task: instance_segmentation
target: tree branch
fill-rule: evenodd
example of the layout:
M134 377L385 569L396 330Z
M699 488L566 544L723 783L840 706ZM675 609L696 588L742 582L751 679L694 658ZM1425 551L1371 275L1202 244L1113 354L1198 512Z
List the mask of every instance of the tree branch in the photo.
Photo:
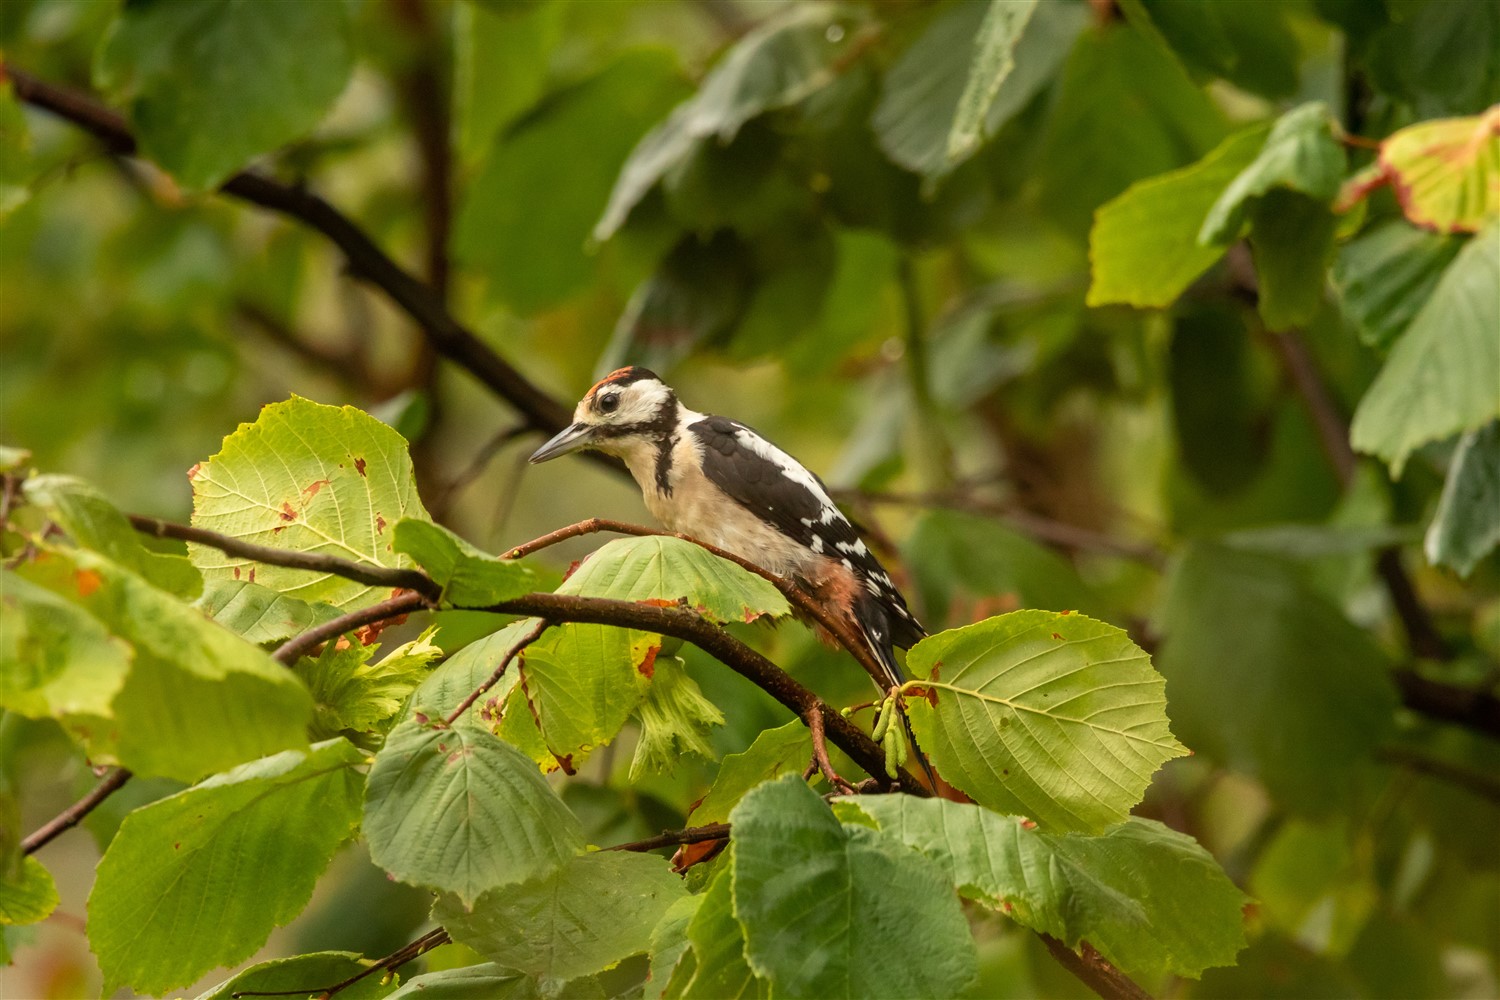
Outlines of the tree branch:
M1459 686L1429 679L1410 669L1394 671L1393 677L1406 707L1432 718L1458 724L1483 735L1500 741L1500 697L1487 690Z
M647 852L670 846L679 846L713 840L721 840L730 838L731 828L729 823L715 823L672 831L664 831L658 836L639 841L613 845L600 849L607 851Z
M531 631L524 636L507 652L489 678L473 691L444 719L450 727L470 708L477 699L493 687L503 675L511 662L524 650L539 639L551 623L544 619L540 619Z
M118 768L113 771L80 800L21 841L21 854L30 855L64 832L75 826L132 777L132 773L124 768Z
M251 997L292 996L304 997L313 996L326 1000L366 978L380 972L392 971L434 949L451 942L451 938L444 928L439 927L402 947L359 973L337 984L292 990L276 991L234 991L229 995L233 998Z
M271 655L278 662L290 668L298 658L324 643L348 632L432 606L427 598L418 592L408 591L383 601L351 612L316 626L286 641Z
M1153 1000L1147 992L1111 963L1086 941L1080 942L1080 952L1075 952L1058 939L1049 934L1038 932L1040 938L1057 961L1104 1000Z
M571 421L570 408L534 385L454 317L434 290L395 263L364 231L324 199L303 188L282 183L250 170L232 176L219 188L223 193L288 217L321 233L337 246L347 258L352 272L381 290L421 328L435 352L463 368L520 412L531 426L556 433ZM5 62L0 69L11 82L17 98L67 120L95 136L114 154L135 157L138 144L121 115L77 92L47 83ZM600 453L590 452L592 459L619 470L624 466Z

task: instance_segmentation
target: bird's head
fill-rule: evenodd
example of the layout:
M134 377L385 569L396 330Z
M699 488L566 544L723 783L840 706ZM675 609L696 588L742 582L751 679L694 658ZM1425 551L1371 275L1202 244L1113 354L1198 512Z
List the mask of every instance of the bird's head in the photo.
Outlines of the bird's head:
M576 406L573 423L544 444L529 459L536 464L582 449L592 449L623 456L644 443L654 443L671 435L677 423L677 402L675 394L655 373L640 367L628 367L614 371L595 384Z

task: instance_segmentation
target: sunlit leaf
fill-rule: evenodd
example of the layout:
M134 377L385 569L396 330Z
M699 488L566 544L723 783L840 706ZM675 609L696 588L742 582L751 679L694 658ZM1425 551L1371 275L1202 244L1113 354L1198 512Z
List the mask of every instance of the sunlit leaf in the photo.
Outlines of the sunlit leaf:
M614 539L589 556L558 589L557 593L622 600L676 603L680 599L705 616L721 622L747 622L766 614L776 618L790 613L788 601L772 583L734 563L719 558L690 542L668 536L644 536Z
M243 540L294 551L325 554L371 566L413 566L411 560L392 551L391 526L403 517L427 517L418 497L406 443L392 428L355 408L326 406L296 396L264 407L255 423L246 424L224 439L222 451L189 472L194 494L193 525ZM390 592L329 574L254 563L199 545L189 545L190 557L208 580L246 579L306 602L330 604L346 610L389 597Z
M306 906L316 882L338 846L353 834L358 824L363 754L344 740L332 740L304 752L288 752L255 761L131 812L125 819L101 861L89 904L88 939L105 975L107 993L122 982L148 994L161 994L188 984L215 967L241 962L260 948L274 927L284 925Z
M196 1000L237 1000L242 992L277 992L304 989L312 995L318 987L332 986L369 969L374 964L356 953L339 951L322 951L262 962L243 971L200 995ZM397 988L397 981L393 976L387 983L379 973L373 973L340 990L338 995L346 1000L378 1000L392 995Z
M554 980L566 980L598 972L649 948L651 929L674 902L686 895L686 888L664 859L655 855L605 851L574 857L552 873L533 880L485 893L468 910L453 896L441 896L432 915L456 939L503 966Z
M1168 729L1163 678L1152 668L1150 659L1122 630L1077 614L1019 611L929 637L911 648L907 670L923 684L908 696L910 718L919 741L942 776L986 808L1027 815L1050 828L1097 832L1125 819L1162 763L1187 752Z
M37 923L47 917L59 905L59 895L52 876L36 857L23 856L13 872L0 871L0 925L16 925Z
M1211 855L1189 837L1153 821L1134 818L1097 836L1045 833L1015 816L1003 816L974 805L900 795L842 799L837 810L858 809L875 820L882 833L918 850L941 865L956 888L1035 931L1052 935L1074 948L1084 939L1114 963L1135 974L1157 976L1168 973L1196 978L1206 967L1231 964L1245 942L1242 909L1247 900L1220 868Z
M0 706L33 718L79 715L109 716L113 698L125 682L133 654L131 645L112 635L100 621L68 600L10 570L0 569L0 668Z
M1200 245L1225 245L1237 238L1254 202L1275 188L1289 188L1323 204L1329 204L1338 192L1346 164L1345 154L1333 132L1334 124L1327 107L1314 101L1300 106L1280 117L1275 123L1255 159L1234 178L1212 205L1198 232L1197 241Z
M776 996L819 998L879 996L923 998L958 995L977 973L973 939L949 880L938 864L868 828L840 825L827 804L796 775L789 775L751 791L734 809L733 908L744 930L746 958L751 969L768 980Z
M1208 211L1233 179L1253 161L1264 143L1268 128L1254 125L1229 137L1201 160L1189 167L1138 182L1098 210L1090 237L1091 281L1087 301L1090 306L1123 303L1141 307L1163 307L1169 305L1200 275L1223 255L1223 247L1197 243L1197 235Z
M450 728L417 716L400 723L389 735L369 775L363 827L373 861L399 880L451 892L470 903L488 889L532 879L553 871L584 847L580 825L527 757L483 728L462 719Z
M1355 449L1380 456L1399 474L1409 454L1426 443L1477 428L1500 415L1500 380L1493 376L1500 368L1500 336L1496 335L1495 317L1500 315L1500 283L1494 279L1500 271L1500 223L1473 237L1446 268L1434 291L1396 343L1386 363L1355 411L1350 437Z
M1466 577L1479 561L1500 543L1500 421L1494 421L1465 435L1454 454L1437 511L1426 536L1425 548L1429 562L1449 566Z
M417 639L395 648L374 662L370 662L380 648L380 644L340 646L329 642L317 657L302 657L295 669L306 683L314 699L314 720L312 729L314 738L328 738L347 730L355 734L383 732L409 695L430 674L432 661L443 653L432 641L436 628L432 627L423 632Z
M752 788L790 772L802 773L811 758L811 738L807 728L799 719L779 727L762 731L743 753L726 755L709 791L691 812L690 819L694 826L726 821L731 810Z
M1446 237L1395 220L1372 228L1341 248L1330 276L1345 312L1358 326L1362 340L1373 346L1387 349L1405 329L1429 299L1443 273L1463 245L1463 239Z
M264 586L242 580L215 580L205 584L202 597L194 604L217 623L258 646L277 643L339 616L341 610L328 604L314 604L288 597Z
M1424 122L1397 131L1381 144L1380 161L1407 218L1412 222L1442 232L1477 232L1500 214L1500 104L1480 116Z
M157 587L184 598L193 599L201 593L204 585L201 575L184 556L153 552L146 548L126 517L108 501L98 489L79 478L52 474L34 476L26 480L23 488L28 501L40 507L65 530L77 545L94 550L139 574Z
M394 552L409 556L442 588L441 600L447 605L462 607L486 607L528 593L536 588L536 574L527 566L518 562L500 559L476 548L451 531L426 519L402 518L392 528L392 544Z
M241 4L230 0L196 0L190 3L136 4L126 6L99 51L94 81L107 90L132 95L131 116L144 151L190 188L211 188L253 158L300 136L314 127L344 88L353 67L351 5L342 0L294 5Z
M539 1000L543 996L534 978L494 963L482 964L429 972L407 979L395 992L388 994L390 1000L472 1000L476 997L483 997L487 1000Z

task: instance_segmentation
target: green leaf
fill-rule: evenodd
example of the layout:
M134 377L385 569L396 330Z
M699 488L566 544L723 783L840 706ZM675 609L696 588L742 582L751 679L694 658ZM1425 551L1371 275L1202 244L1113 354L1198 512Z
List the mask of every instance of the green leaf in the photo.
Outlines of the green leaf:
M259 950L274 927L285 925L307 905L315 883L339 846L353 834L358 824L363 754L343 740L318 744L306 752L290 751L249 763L138 809L126 817L102 858L88 904L89 943L104 973L106 994L124 982L143 993L160 994L189 984L216 966L237 964Z
M688 928L706 898L704 894L679 898L671 905L652 930L650 941L650 963L644 996L646 1000L660 1000L666 993L683 957L690 952L691 944L687 936Z
M470 643L450 657L424 679L409 700L407 709L402 715L402 722L418 711L431 717L446 717L473 691L491 676L494 670L515 645L531 632L536 623L535 619L515 622ZM489 694L490 699L499 698L509 691L514 682L515 671L507 669L507 675ZM470 709L469 717L485 706L482 700Z
M487 1000L534 1000L542 995L534 979L494 963L483 963L476 965L436 971L414 976L389 995L389 1000L473 1000L478 996Z
M1085 939L1114 964L1133 974L1155 977L1171 974L1197 978L1206 967L1229 965L1245 943L1242 908L1248 900L1226 876L1212 856L1189 837L1148 819L1132 818L1098 836L1046 833L1013 816L1002 816L975 805L900 795L843 798L835 810L858 809L876 821L882 833L923 853L943 868L956 888L1031 929L1054 936L1074 948Z
M186 2L126 5L104 42L95 67L95 83L108 91L136 94L130 114L144 152L191 188L212 188L252 159L304 134L315 126L345 87L354 64L348 3L339 2L271 6L228 0L193 0Z
M1442 232L1477 232L1500 216L1500 104L1480 116L1424 122L1396 131L1381 144L1379 161L1406 216L1412 223Z
M389 735L369 774L363 829L373 861L401 881L448 891L470 903L488 889L550 874L583 847L582 828L528 758L483 728L463 720L451 728L428 724L420 714L399 724Z
M618 231L639 201L671 170L683 162L700 142L716 139L722 146L730 143L745 123L762 113L799 103L834 80L836 63L857 34L848 13L832 5L798 6L765 20L743 36L711 70L695 95L672 111L668 118L640 139L620 169L604 211L592 230L595 240L606 241Z
M967 922L946 876L937 864L864 826L842 827L826 804L798 776L789 775L751 791L734 809L733 912L744 928L746 959L753 970L770 981L773 992L779 997L928 997L957 995L976 976L976 953Z
M0 472L13 472L20 469L31 461L32 455L31 450L0 444Z
M977 149L988 113L1004 83L1015 67L1015 48L1036 8L1036 0L1024 0L1014 3L991 0L977 35L967 78L948 137L946 159L949 164L960 162Z
M1500 543L1500 421L1493 421L1484 427L1465 435L1454 454L1437 511L1426 535L1425 550L1430 563L1452 567L1462 576L1468 576L1479 561Z
M133 654L129 644L110 634L103 624L77 605L8 569L0 569L0 706L32 718L62 718L72 715L109 717L113 699L125 682Z
M1383 349L1388 348L1407 327L1430 297L1446 268L1463 246L1463 240L1442 236L1395 220L1375 227L1342 246L1330 275L1346 315L1355 322L1364 343Z
M31 856L23 856L15 872L0 871L0 925L32 924L43 920L55 910L59 903L59 895L52 876L41 862Z
M353 952L322 951L262 962L243 971L200 995L196 1000L236 1000L244 992L273 993L283 991L304 991L310 996L369 969L374 963ZM379 973L374 973L339 991L337 995L345 1000L376 1000L394 995L397 988L396 977L385 983Z
M1258 308L1269 330L1280 331L1309 322L1322 303L1325 277L1333 248L1336 217L1325 205L1294 191L1276 187L1255 201L1248 212L1251 223L1250 244L1259 281Z
M527 315L557 303L585 287L598 268L598 259L585 252L591 226L633 144L683 94L685 88L674 61L662 51L636 50L625 52L601 72L553 96L499 139L473 183L457 217L454 251L459 260L485 277L492 297Z
M215 580L207 583L195 606L223 627L258 645L278 643L337 617L343 612L328 604L314 604L288 597L262 585L244 580Z
M459 148L466 159L475 160L492 145L497 135L542 96L553 54L563 39L565 4L539 3L524 9L493 10L481 4L467 3L455 7L456 33L453 98Z
M12 86L8 80L0 80L0 221L22 205L30 196L33 182L38 171L32 153L32 141L20 103L15 98Z
M28 501L41 508L64 529L77 545L93 550L137 573L155 586L186 599L196 598L203 590L204 580L186 557L154 552L146 548L126 517L108 501L98 489L77 477L58 475L38 475L26 480L23 488Z
M1397 697L1385 669L1386 658L1374 641L1300 579L1293 568L1265 556L1200 543L1189 547L1170 575L1162 616L1165 639L1158 660L1168 682L1175 727L1194 749L1235 770L1260 778L1280 801L1303 813L1323 814L1350 801L1360 764L1391 730Z
M314 738L329 738L347 730L354 734L383 732L411 693L428 677L433 660L443 653L432 641L437 627L430 627L416 639L394 649L374 663L369 662L380 648L379 644L340 646L332 642L326 644L318 658L302 657L295 669L306 683L314 699L314 719L312 730Z
M1181 58L1195 72L1221 76L1244 89L1273 98L1287 98L1296 94L1301 50L1281 5L1254 5L1226 4L1212 0L1122 0L1120 7L1128 22Z
M762 731L746 751L725 756L709 791L691 812L689 818L694 826L726 821L731 810L754 787L787 773L802 773L811 758L811 738L806 726L798 719L784 725Z
M642 729L631 764L630 779L634 783L649 773L671 773L682 756L690 752L711 760L715 756L708 727L724 725L724 716L714 704L706 699L695 681L686 673L681 660L675 657L658 657L655 661L653 678L639 709Z
M778 618L791 612L787 600L771 582L692 543L669 536L644 536L614 539L591 554L555 592L563 594L641 602L676 602L683 599L697 612L719 622L750 622L764 615Z
M593 749L611 742L643 701L661 643L659 636L603 625L568 622L548 630L539 640L528 647L511 667L510 692L501 709L498 735L529 751L537 763L550 769L560 767L571 774Z
M442 589L441 600L447 605L463 607L487 607L532 591L536 586L536 574L524 564L495 557L478 549L451 531L426 519L403 518L392 528L392 543L394 552L410 556Z
M1040 185L1038 194L1047 213L1071 231L1087 232L1094 210L1139 180L1172 170L1204 157L1228 132L1225 117L1175 61L1138 33L1118 23L1082 33L1069 54L1058 95L1047 120L1040 157L1028 172Z
M452 896L440 897L432 915L457 940L501 965L549 979L566 980L599 972L649 948L651 931L673 903L687 895L681 879L670 868L666 860L654 855L606 851L574 857L554 872L528 882L484 893L468 911Z
M1252 162L1265 142L1268 126L1256 125L1232 134L1200 161L1184 168L1138 182L1097 211L1090 235L1091 282L1087 297L1089 307L1123 303L1139 307L1164 307L1171 304L1191 283L1223 255L1224 247L1197 243L1197 235L1208 212L1228 184Z
M1432 294L1397 342L1385 364L1356 409L1350 436L1355 449L1382 457L1398 476L1409 454L1426 443L1477 428L1500 415L1500 380L1493 376L1500 368L1500 338L1495 335L1495 317L1500 314L1500 283L1494 279L1500 271L1500 223L1471 239L1447 267Z
M1164 682L1146 655L1122 630L1077 614L1019 611L926 638L909 651L907 670L925 682L908 696L909 713L918 741L943 777L987 808L1026 815L1051 828L1097 832L1125 819L1162 762L1187 753L1168 728Z
M225 438L221 452L189 472L194 494L193 525L254 543L295 551L330 555L370 566L413 566L411 560L392 551L389 528L403 517L427 517L417 493L406 442L390 427L354 408L326 406L295 396L287 401L266 406L256 420ZM191 543L188 553L207 580L247 579L306 602L323 602L349 611L389 596L389 591L322 573L254 563Z
M1334 133L1334 123L1326 106L1318 101L1300 106L1284 114L1276 121L1255 160L1238 174L1212 205L1198 233L1197 242L1201 245L1227 245L1236 239L1254 202L1275 188L1289 188L1325 205L1330 203L1338 192L1346 166L1345 153Z
M720 997L738 1000L767 1000L770 995L770 983L756 975L745 959L745 931L735 917L732 892L734 871L726 866L713 878L687 928L693 966L691 975L678 985L676 976L665 995L672 998Z
M1027 536L991 518L950 511L931 511L922 517L901 550L931 623L967 619L968 606L960 602L964 596L990 605L1030 607L1098 613L1104 608L1100 596L1082 580L1071 562Z
M206 619L196 609L153 587L131 572L87 550L51 549L17 569L26 578L77 604L133 648L134 657L126 680L110 704L113 722L85 719L71 726L84 740L96 761L120 762L142 776L166 776L191 781L210 773L291 747L305 747L311 700L301 684L262 650Z

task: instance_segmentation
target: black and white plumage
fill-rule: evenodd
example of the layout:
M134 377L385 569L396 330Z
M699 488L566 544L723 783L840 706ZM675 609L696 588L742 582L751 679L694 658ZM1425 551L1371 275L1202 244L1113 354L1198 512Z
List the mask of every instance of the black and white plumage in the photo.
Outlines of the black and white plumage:
M753 430L735 421L690 410L655 374L641 367L616 370L593 386L576 407L574 423L532 454L534 464L586 447L621 457L642 489L647 507L667 528L703 540L792 581L855 626L882 667L886 689L904 680L892 649L908 647L926 634L888 574L834 502L820 478Z

